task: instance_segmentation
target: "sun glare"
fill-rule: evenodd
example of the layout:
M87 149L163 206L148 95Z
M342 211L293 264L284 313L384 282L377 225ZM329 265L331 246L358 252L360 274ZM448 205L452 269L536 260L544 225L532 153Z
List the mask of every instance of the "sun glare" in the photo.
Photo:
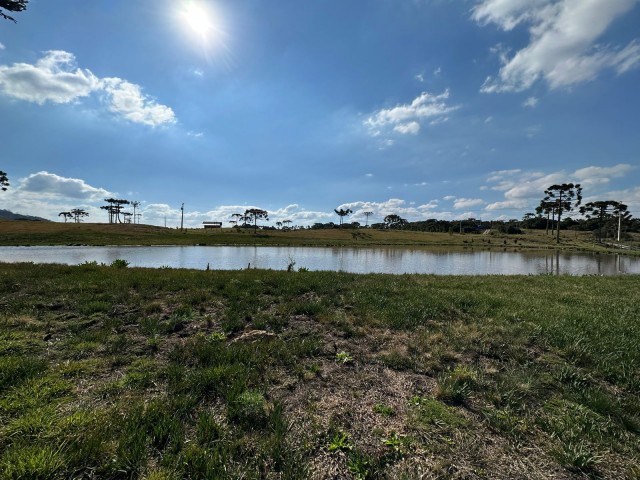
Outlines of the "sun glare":
M179 21L182 26L182 29L186 31L189 37L198 44L198 46L208 53L213 48L224 42L222 30L219 17L210 2L198 1L187 1L181 8L179 12Z
M188 27L199 36L206 37L212 28L212 22L209 17L210 17L209 12L206 11L201 7L195 4L190 4L183 10L183 17Z

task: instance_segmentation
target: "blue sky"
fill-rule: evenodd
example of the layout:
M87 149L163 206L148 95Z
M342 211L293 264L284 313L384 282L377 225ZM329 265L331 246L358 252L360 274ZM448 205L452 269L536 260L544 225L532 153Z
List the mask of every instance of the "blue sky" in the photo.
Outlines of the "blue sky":
M185 203L185 224L196 227L204 220L229 221L231 214L253 206L269 210L271 223L289 218L297 225L338 220L333 208L352 208L352 220L364 221L363 211L374 211L371 222L393 213L408 219L519 218L536 207L548 185L574 181L583 184L585 201L610 199L626 202L634 216L640 216L640 10L639 0L314 0L222 0L180 1L150 0L96 2L31 0L26 11L14 15L18 23L0 21L0 117L3 127L0 168L8 173L12 187L0 195L0 208L58 220L58 212L78 207L90 211L89 221L107 222L102 199L113 196L142 202L142 223L178 225L180 204Z

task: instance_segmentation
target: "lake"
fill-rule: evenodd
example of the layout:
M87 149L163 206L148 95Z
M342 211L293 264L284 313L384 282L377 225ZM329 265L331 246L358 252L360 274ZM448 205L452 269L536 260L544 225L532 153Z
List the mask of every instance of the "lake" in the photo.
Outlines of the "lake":
M0 262L59 263L73 265L94 261L109 264L117 259L125 259L131 266L158 268L162 267L200 269L206 268L227 270L253 268L285 270L290 262L295 262L295 269L342 271L357 273L389 273L393 274L414 273L446 275L527 274L602 275L640 274L640 258L621 255L550 251L436 250L401 248L258 247L244 246L35 246L31 247L0 247Z

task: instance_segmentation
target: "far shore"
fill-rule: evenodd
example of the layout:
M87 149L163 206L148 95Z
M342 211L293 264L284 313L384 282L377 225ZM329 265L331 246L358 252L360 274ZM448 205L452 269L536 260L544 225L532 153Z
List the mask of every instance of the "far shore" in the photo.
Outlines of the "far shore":
M594 242L592 232L561 231L561 241L557 244L553 235L542 230L526 230L521 234L505 234L493 230L488 233L449 233L390 230L341 228L318 230L257 230L256 234L251 228L187 229L168 228L142 224L65 223L21 221L0 221L0 246L117 246L193 245L210 246L303 246L328 247L402 247L440 249L482 248L487 249L501 248L537 250L588 251L603 253L622 253L630 255L640 255L640 235L635 234L619 243L612 239L607 244Z

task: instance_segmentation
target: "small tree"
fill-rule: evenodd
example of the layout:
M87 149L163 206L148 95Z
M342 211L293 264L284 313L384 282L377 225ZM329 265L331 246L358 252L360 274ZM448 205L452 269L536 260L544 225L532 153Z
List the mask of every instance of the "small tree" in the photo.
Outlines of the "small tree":
M352 209L334 209L335 213L339 216L339 222L340 228L342 227L344 218L352 213Z
M560 225L562 214L565 212L570 212L581 204L582 196L582 188L580 184L567 183L563 184L555 184L549 187L545 192L546 197L542 201L549 201L554 204L554 209L557 215L557 221L556 242L559 243L560 239Z
M603 226L610 225L613 223L629 220L631 216L626 205L620 202L610 200L602 201L589 202L580 208L580 213L584 215L588 219L597 219L598 225L597 241L601 242L603 237L602 232Z
M25 10L28 2L28 0L0 0L0 17L17 23L14 18L6 14L3 10L6 10L12 12L20 12Z
M9 186L10 186L7 174L3 171L0 171L0 188L2 191L6 191Z
M392 229L398 229L402 228L407 224L407 220L402 218L398 215L394 214L386 215L384 219L385 228Z
M254 227L254 235L257 231L257 221L260 219L268 220L268 212L264 210L255 208L253 209L247 209L245 212L245 216L248 222L253 221Z

